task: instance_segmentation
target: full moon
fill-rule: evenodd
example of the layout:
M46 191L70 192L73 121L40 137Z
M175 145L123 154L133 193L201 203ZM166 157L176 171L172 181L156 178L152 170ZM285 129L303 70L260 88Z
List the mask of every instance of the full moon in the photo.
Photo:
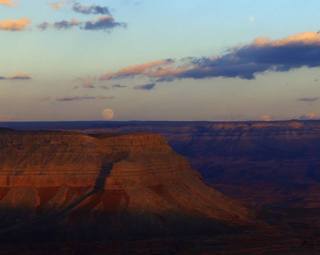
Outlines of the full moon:
M112 120L114 117L114 111L112 109L108 108L107 108L102 111L102 115L103 119L108 120Z

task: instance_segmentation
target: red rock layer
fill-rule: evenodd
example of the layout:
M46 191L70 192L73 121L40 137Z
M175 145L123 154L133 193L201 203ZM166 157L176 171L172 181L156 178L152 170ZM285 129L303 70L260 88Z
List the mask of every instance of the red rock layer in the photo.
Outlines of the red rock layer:
M203 183L201 177L193 170L185 159L175 153L161 136L150 134L141 134L114 136L99 136L95 137L76 133L58 132L5 132L0 134L0 208L22 208L36 211L49 210L68 211L75 216L79 212L94 212L113 213L122 212L139 214L166 215L184 215L237 223L243 223L249 221L249 213L245 208Z

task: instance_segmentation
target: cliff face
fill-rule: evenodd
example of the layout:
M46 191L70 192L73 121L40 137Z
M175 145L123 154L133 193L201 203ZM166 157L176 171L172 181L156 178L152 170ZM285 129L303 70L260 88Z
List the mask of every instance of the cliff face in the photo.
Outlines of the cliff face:
M113 123L81 123L70 125L61 123L60 128L81 129L87 132L104 132L115 133L139 131L145 131L159 133L166 137L173 148L180 154L188 158L194 168L200 171L206 181L227 195L241 200L251 206L260 208L264 206L276 206L280 204L287 207L320 208L320 162L319 158L320 144L320 121L298 121L294 120L279 122L135 122Z
M126 220L133 215L138 215L155 225L162 227L173 219L190 218L204 219L231 224L242 224L249 221L249 214L247 210L232 200L204 184L198 173L193 170L185 159L175 153L161 135L144 134L113 136L90 136L76 133L58 132L5 132L0 134L0 211L16 210L28 211L28 217L34 218L39 214L46 212L50 213L54 212L58 215L65 215L66 220L71 222L83 215L88 221L97 217L108 216L126 215ZM125 223L117 221L118 227Z

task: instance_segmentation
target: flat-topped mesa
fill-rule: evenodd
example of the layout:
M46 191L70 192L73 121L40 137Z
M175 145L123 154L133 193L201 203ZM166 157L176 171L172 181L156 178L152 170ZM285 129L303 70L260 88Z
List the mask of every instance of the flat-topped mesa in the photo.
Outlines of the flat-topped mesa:
M93 186L99 173L105 162L115 162L125 158L140 157L145 159L150 158L154 154L161 158L166 157L173 152L164 138L159 135L144 134L128 135L100 138L96 138L82 134L72 133L43 132L37 133L30 132L26 133L20 132L15 134L0 135L0 186L45 186L60 186L64 185L73 186Z
M141 133L131 134L108 137L101 140L102 144L109 148L110 148L114 151L119 152L123 151L128 153L137 155L143 153L143 154L162 153L169 153L173 151L163 136L155 134Z
M60 210L73 215L84 211L86 215L99 214L115 215L119 213L146 215L148 220L157 221L161 225L164 218L174 215L203 218L222 222L242 224L248 222L250 217L247 209L204 184L198 173L193 170L185 159L174 152L162 136L151 134L137 134L110 136L93 136L75 133L57 132L17 132L13 134L0 135L0 208L27 208L35 211L42 210Z

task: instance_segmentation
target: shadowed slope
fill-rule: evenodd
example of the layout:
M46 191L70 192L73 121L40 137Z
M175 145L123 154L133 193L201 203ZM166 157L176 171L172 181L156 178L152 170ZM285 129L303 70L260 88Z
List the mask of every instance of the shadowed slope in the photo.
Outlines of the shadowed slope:
M63 223L74 228L93 226L101 227L99 233L117 234L142 232L147 233L152 231L166 233L178 230L182 232L188 228L192 231L198 228L215 229L221 228L221 224L234 225L249 223L249 212L243 207L204 184L199 176L182 157L173 152L164 139L160 135L144 134L101 137L86 136L82 134L62 132L12 132L0 134L0 203L1 213L6 217L8 224L3 227L4 231L21 227L28 228L31 224L35 227L53 219L63 218Z

